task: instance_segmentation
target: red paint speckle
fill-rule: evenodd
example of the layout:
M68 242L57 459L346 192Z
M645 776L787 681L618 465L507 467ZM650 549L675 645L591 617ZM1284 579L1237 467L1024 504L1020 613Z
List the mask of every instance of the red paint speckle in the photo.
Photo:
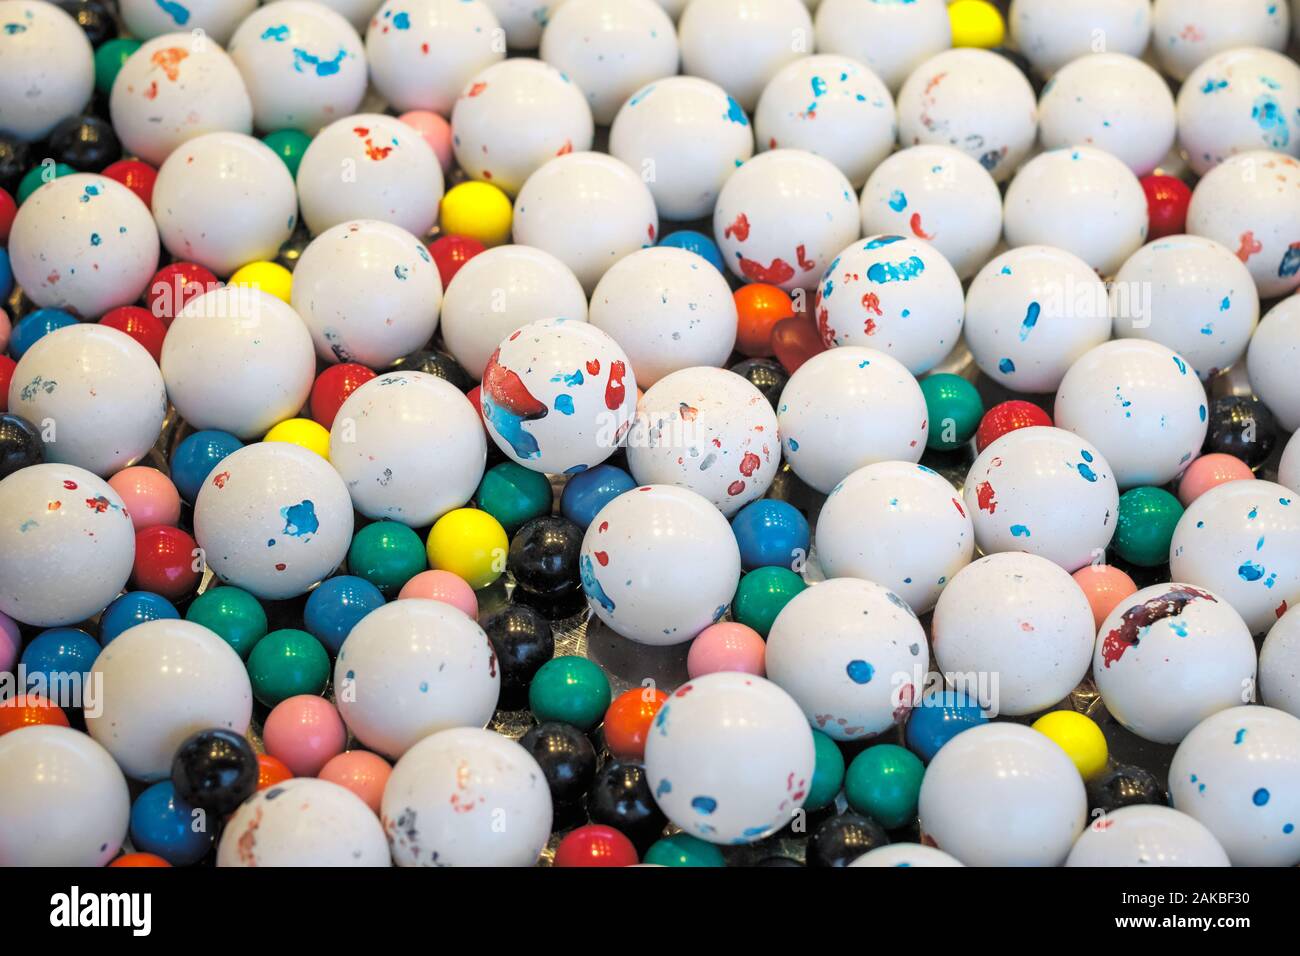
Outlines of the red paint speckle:
M976 487L978 506L981 511L985 511L990 514L996 513L997 504L996 499L996 492L989 482L985 481L979 483Z
M741 212L731 225L727 227L723 234L725 238L734 238L741 242L745 242L749 238L750 232L750 224L746 215Z

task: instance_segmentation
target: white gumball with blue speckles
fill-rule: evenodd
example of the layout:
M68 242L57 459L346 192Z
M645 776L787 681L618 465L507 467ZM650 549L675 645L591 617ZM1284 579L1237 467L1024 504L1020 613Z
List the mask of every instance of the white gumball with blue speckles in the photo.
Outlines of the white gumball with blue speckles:
M1054 705L1069 695L1089 671L1095 638L1094 620L1087 597L1066 571L1053 562L1032 554L1014 552L989 555L968 565L948 583L935 608L932 626L936 665L946 675L979 675L990 684L979 688L980 704L1012 717L1036 713Z
M304 448L286 443L260 443L244 447L227 457L202 486L194 506L194 534L207 566L223 581L241 587L260 598L276 600L298 596L333 573L343 561L351 541L354 523L353 508L345 483L324 458Z
M1300 606L1288 611L1274 624L1262 646L1259 661L1260 690L1262 702L1300 718Z
M225 826L217 853L217 867L388 867L391 863L387 842L380 822L362 799L348 789L333 782L308 778L293 778L261 790L242 804Z
M1080 356L1108 340L1111 330L1107 288L1085 261L1069 251L1047 246L1026 246L1006 252L986 263L969 287L966 299L965 339L979 368L994 381L1019 393L1044 394L1054 392L1071 366Z
M960 861L937 848L914 843L898 843L878 848L860 856L848 865L852 867L866 867L870 868L885 867L895 868L936 867L960 867L965 866Z
M1213 833L1235 866L1294 866L1300 862L1300 719L1277 709L1260 706L1238 706L1218 713L1202 721L1187 735L1173 757L1169 773L1169 790L1174 807L1198 820Z
M177 2L160 2L156 0L120 0L119 5L122 17L131 35L143 40L179 31L201 31L217 43L224 44L243 20L257 7L257 0L181 0Z
M682 13L678 26L683 72L718 84L737 100L746 111L754 109L765 86L786 64L813 52L813 20L802 0L693 0Z
M458 727L485 727L495 711L501 682L494 649L480 625L457 608L436 600L408 599L391 602L368 613L351 631L340 649L333 673L340 713L350 732L365 746L395 760L421 739L442 730Z
M1254 391L1277 418L1283 429L1290 431L1300 431L1300 390L1295 387L1295 369L1300 366L1300 297L1292 296L1278 304L1265 315L1252 338L1247 354L1248 377ZM1300 460L1296 460L1293 468L1286 469L1291 479L1280 478L1282 483L1300 492ZM1300 459L1300 449L1292 453L1293 459ZM1296 446L1294 439L1289 445Z
M897 90L913 69L928 58L949 48L952 44L950 20L944 0L916 0L906 3L863 3L858 0L823 0L818 6L815 22L816 47L820 52L844 55L864 63L878 75L891 90Z
M1130 805L1096 818L1074 844L1065 864L1069 867L1226 867L1230 865L1227 854L1209 830L1195 819L1170 807L1158 805Z
M1289 607L1300 604L1300 497L1288 487L1264 480L1227 482L1200 495L1180 518L1171 541L1170 566L1173 578L1213 590L1235 608L1254 634L1264 634Z
M650 485L618 496L597 513L586 531L579 558L582 584L590 610L614 631L638 643L661 646L681 644L720 619L727 610L739 582L741 566L739 548L727 520L715 504L694 491L669 485Z
M955 270L935 247L926 242L897 235L875 235L846 248L831 262L820 284L815 319L824 345L831 346L854 345L880 350L901 362L913 375L921 375L936 366L956 345L963 325L965 304L961 282Z
M1054 409L1055 424L1088 440L1105 456L1121 489L1142 485L1162 485L1176 478L1201 451L1208 428L1207 396L1194 368L1181 356L1159 343L1127 338L1105 343L1084 354L1070 367L1057 392Z
M834 578L807 588L787 603L777 616L768 635L765 662L767 677L795 699L809 723L838 741L866 740L905 722L929 670L929 653L925 633L912 609L901 598L882 585L856 578Z
M504 32L509 50L532 51L538 48L542 34L552 15L566 0L484 0L487 6L494 12ZM675 18L680 9L676 11L668 10L670 16Z
M1107 51L1140 57L1146 49L1151 32L1151 15L1150 0L1012 0L1008 17L1009 34L1014 46L1026 57L1040 74L1047 76L1079 57L1095 53L1099 36L1104 39Z
M1244 621L1223 596L1192 584L1164 583L1145 588L1119 602L1100 625L1092 664L1094 680L1110 714L1126 728L1141 738L1164 744L1178 744L1202 719L1247 700L1253 691L1256 671L1256 649ZM1181 581L1176 567L1173 572L1176 581Z
M688 833L714 844L753 844L790 823L802 805L812 780L815 760L813 737L807 721L797 702L776 684L761 677L729 672L707 675L683 685L660 707L646 740L646 776L656 802L668 818Z
M0 4L0 54L6 66L0 76L0 133L14 136L23 141L32 142L42 139L62 120L76 115L88 105L94 91L94 64L92 46L75 19L55 4L28 0L3 0Z
M1247 0L1227 5L1218 0L1155 0L1153 11L1152 50L1163 72L1177 81L1185 80L1194 69L1207 59L1225 51L1245 47L1263 47L1279 51L1286 49L1289 38L1289 19L1287 6L1277 0Z

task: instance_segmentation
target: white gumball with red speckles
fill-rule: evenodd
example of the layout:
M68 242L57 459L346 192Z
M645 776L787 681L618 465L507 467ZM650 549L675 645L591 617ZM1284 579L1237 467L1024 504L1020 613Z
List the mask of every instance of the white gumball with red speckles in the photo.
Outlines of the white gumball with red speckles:
M952 46L950 21L944 0L918 0L908 3L862 3L857 0L822 0L817 9L815 23L816 49L822 53L833 53L851 57L865 64L877 74L891 90L897 90L910 73L926 59Z
M131 35L142 40L181 30L190 31L202 31L215 42L225 44L236 28L257 6L257 0L186 0L182 3L159 3L155 0L120 0L119 5L122 17Z
M786 64L813 51L813 20L801 0L693 0L682 13L678 26L683 73L716 82L749 111L753 110L765 86Z
M779 468L781 452L776 413L764 395L745 378L723 368L697 367L672 372L646 391L638 407L637 418L628 440L628 465L638 483L674 485L695 491L714 503L728 518L749 502L764 496Z
M5 63L5 71L0 76L0 132L27 142L34 142L43 138L60 122L81 112L90 101L94 90L94 63L92 46L76 21L55 4L25 0L4 0L0 5L0 20L5 26L0 33L0 53Z
M1124 867L1150 866L1173 867L1225 867L1230 865L1227 854L1209 830L1195 819L1170 807L1158 805L1132 805L1122 807L1095 819L1076 842L1064 865L1071 867Z
M1287 611L1270 630L1261 648L1259 663L1260 694L1263 703L1300 717L1300 607Z
M879 584L855 578L834 578L800 592L778 614L768 635L765 663L768 678L792 696L812 725L837 740L850 741L873 737L904 721L919 694L929 667L929 654L925 633L912 609L897 595Z
M1255 392L1276 417L1284 430L1300 432L1300 391L1295 388L1295 370L1300 362L1300 297L1292 296L1278 304L1266 314L1253 335L1247 353L1247 365L1249 380ZM1283 484L1300 491L1300 461L1296 461L1291 480L1281 479ZM1300 458L1300 450L1291 454Z
M1153 9L1153 35L1152 50L1163 72L1177 81L1185 80L1194 69L1206 60L1227 50L1245 47L1263 47L1279 51L1285 50L1289 39L1287 6L1277 0L1247 0L1227 6L1216 0L1156 0Z
M585 533L580 558L582 584L590 610L614 631L638 643L663 646L685 643L723 616L735 592L741 569L739 549L727 520L712 502L690 489L652 484L618 496L598 512Z
M332 782L310 778L292 778L259 791L242 804L224 828L217 853L217 867L388 867L391 863L388 844L382 826L368 805L349 789Z
M680 687L659 710L646 741L646 776L656 802L670 820L692 835L716 844L746 844L756 842L790 823L801 807L811 783L815 760L813 737L800 705L774 682L742 673L718 673L699 678Z
M1009 33L1014 45L1041 75L1048 76L1075 59L1096 52L1097 37L1105 37L1106 50L1138 57L1145 51L1151 32L1150 0L1013 0L1008 15Z
M789 292L796 289L813 290L835 256L858 237L860 225L856 196L847 178L829 160L801 150L778 149L755 156L739 168L722 189L713 215L714 233L730 270L742 280L776 285Z

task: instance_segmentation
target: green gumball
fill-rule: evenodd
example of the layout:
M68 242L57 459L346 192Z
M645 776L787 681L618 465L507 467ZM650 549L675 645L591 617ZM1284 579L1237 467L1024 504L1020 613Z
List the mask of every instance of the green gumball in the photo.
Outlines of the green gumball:
M963 377L948 373L938 373L927 376L919 382L926 403L929 422L928 448L935 450L953 450L966 444L975 433L984 414L983 403L975 386Z
M258 701L269 707L273 707L287 698L300 695L317 695L323 691L329 678L330 664L328 653L316 638L304 631L293 629L284 629L269 633L255 645L249 657L247 667L253 692Z
M1185 510L1175 496L1161 488L1145 486L1131 489L1120 496L1116 528L1112 544L1116 553L1124 560L1140 567L1158 567L1169 561L1171 543L1175 529Z
M142 45L138 39L119 37L105 42L94 53L94 62L95 88L106 97L110 94L116 77L125 63Z
M263 138L263 142L282 159L292 176L296 177L302 158L311 142L311 137L299 130L293 129L281 129L268 134Z
M828 735L815 729L812 731L815 748L815 766L813 775L803 807L808 811L815 811L827 806L833 801L843 786L845 775L845 761L842 752L836 742Z
M546 475L526 468L514 462L505 462L494 466L485 473L475 496L479 508L496 518L510 537L526 523L534 518L550 514L553 502L553 489Z
M887 829L897 829L911 824L916 818L920 789L925 770L923 762L909 750L893 744L880 744L863 751L849 765L845 778L845 791L848 802L853 809L871 817Z
M553 720L571 724L587 733L600 723L611 702L612 694L608 679L600 667L586 658L574 656L560 656L549 661L538 670L529 687L529 707L539 722Z
M685 833L678 833L655 842L647 851L644 858L644 863L670 867L724 867L726 863L721 851L714 845Z
M374 584L387 599L392 599L411 578L427 569L428 565L424 543L411 528L393 521L377 521L367 526L355 535L347 556L349 572Z
M247 659L252 649L268 632L268 618L260 603L252 594L237 587L223 586L209 590L195 598L186 611L186 620L206 627L227 642L242 658Z
M778 614L793 598L806 589L807 585L800 576L787 568L771 566L754 569L742 577L732 603L732 615L735 620L752 628L766 638Z

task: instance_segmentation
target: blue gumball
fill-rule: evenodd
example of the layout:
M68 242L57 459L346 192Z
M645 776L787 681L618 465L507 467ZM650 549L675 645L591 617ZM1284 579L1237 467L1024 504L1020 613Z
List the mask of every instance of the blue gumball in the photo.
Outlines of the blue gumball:
M7 300L13 288L13 277L9 254L6 248L0 247L0 300Z
M203 483L216 465L233 452L243 447L243 443L234 435L220 430L204 430L193 433L180 442L173 453L171 461L171 478L185 501L194 502Z
M963 731L987 722L990 717L979 705L962 691L944 690L926 693L910 712L906 726L905 737L907 747L928 763L944 744Z
M100 620L100 645L105 646L125 631L139 624L162 619L179 619L180 615L175 606L163 596L148 591L135 591L123 595L112 602L103 613Z
M565 487L560 502L561 514L585 530L599 511L615 497L638 486L629 473L615 466L603 464L571 477Z
M307 630L323 644L332 655L336 655L345 639L356 624L373 610L385 604L385 599L377 587L363 578L345 575L328 579L310 594L304 610L304 623Z
M679 230L663 237L659 244L666 247L680 248L698 255L710 262L717 269L725 275L724 261L719 248L713 239L700 232L693 230Z
M23 651L20 661L25 670L27 688L42 693L61 706L82 707L82 692L89 682L91 669L101 649L99 643L88 633L79 629L62 627L46 630L33 639Z
M732 526L740 551L743 569L749 571L761 567L776 566L794 569L807 557L810 541L810 527L802 513L788 502L772 499L761 499L744 506L732 520Z
M59 309L47 308L34 311L26 315L13 325L9 347L10 355L18 361L34 343L46 335L59 329L78 324L78 320L68 312Z
M138 851L156 854L175 866L187 866L198 862L208 853L213 843L212 831L219 821L208 819L204 813L189 806L177 798L171 781L162 781L151 786L142 792L131 808L129 830L132 843Z

